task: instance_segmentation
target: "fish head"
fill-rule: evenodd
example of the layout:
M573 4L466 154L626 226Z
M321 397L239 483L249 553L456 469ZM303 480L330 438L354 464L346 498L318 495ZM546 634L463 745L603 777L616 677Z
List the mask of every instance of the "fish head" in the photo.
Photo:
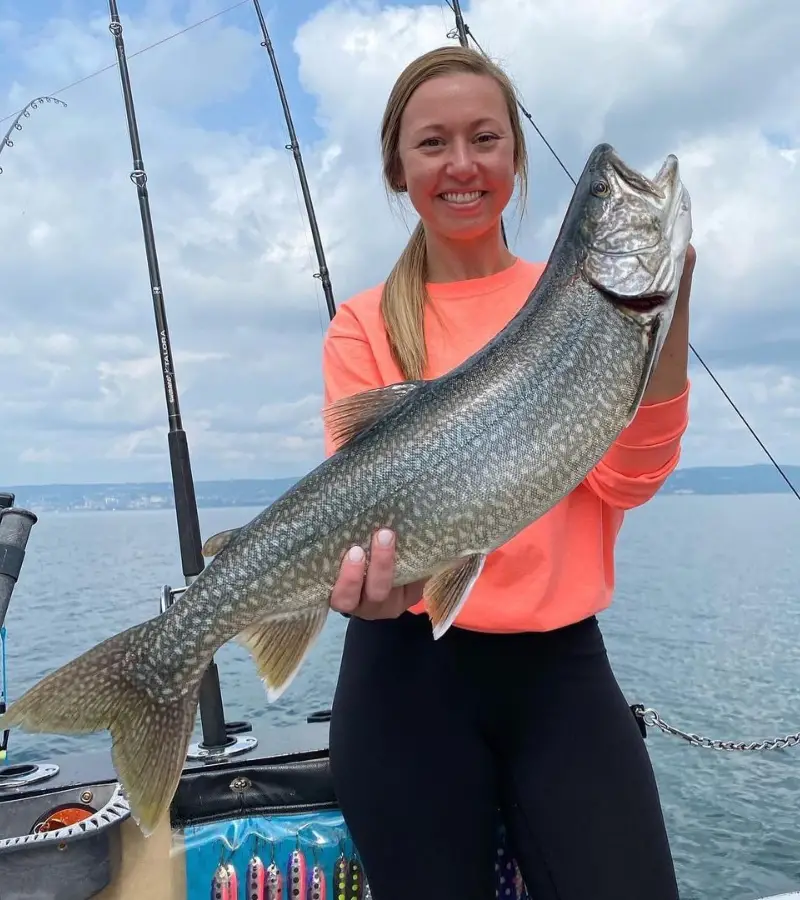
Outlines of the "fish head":
M669 155L652 181L628 166L609 144L600 144L590 155L577 187L579 266L580 274L621 311L655 334L659 343L663 343L671 321L692 230L691 200L681 180L677 156Z

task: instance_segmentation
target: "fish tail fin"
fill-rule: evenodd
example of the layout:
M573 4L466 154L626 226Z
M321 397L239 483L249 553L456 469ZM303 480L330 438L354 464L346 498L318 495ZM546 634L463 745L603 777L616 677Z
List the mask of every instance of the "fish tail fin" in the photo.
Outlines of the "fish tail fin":
M154 641L158 641L161 622L157 619L128 629L104 641L45 677L16 701L0 719L0 730L17 726L28 732L66 734L85 734L108 730L112 739L112 760L130 805L132 816L146 835L152 833L169 807L181 774L196 716L202 668L198 676L181 679L154 670L148 659Z

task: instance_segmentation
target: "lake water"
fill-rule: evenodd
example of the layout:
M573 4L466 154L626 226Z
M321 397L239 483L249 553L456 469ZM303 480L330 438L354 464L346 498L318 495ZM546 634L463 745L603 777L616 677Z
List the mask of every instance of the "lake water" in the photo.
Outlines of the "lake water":
M664 718L685 730L719 738L756 739L800 731L800 601L800 555L797 551L800 505L791 495L726 497L662 496L628 516L619 544L617 601L601 620L613 664L629 700L657 708ZM12 699L51 670L107 636L157 613L161 584L183 584L173 512L46 513L32 531L26 563L8 615L8 681ZM656 770L684 900L746 900L800 888L800 837L797 826L800 801L800 748L764 753L718 752L695 747L649 728L647 744ZM228 644L217 655L228 719L246 719L279 727L303 720L308 712L331 705L345 621L332 615L311 660L300 672L287 695L267 709L262 688L244 648ZM109 745L105 735L74 738L12 734L9 757L16 762ZM257 510L200 510L203 536L248 520Z

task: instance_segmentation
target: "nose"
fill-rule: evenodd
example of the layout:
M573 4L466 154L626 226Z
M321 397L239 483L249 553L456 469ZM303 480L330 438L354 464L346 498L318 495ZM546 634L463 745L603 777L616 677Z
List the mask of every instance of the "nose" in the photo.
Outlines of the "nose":
M447 164L448 175L460 179L466 179L474 175L477 168L475 156L475 148L471 141L460 137L450 142Z

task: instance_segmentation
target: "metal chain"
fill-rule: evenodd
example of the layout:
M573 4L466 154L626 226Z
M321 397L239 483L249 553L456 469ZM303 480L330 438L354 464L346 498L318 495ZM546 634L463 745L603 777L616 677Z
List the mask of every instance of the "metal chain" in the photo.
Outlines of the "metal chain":
M667 723L655 709L636 706L633 711L647 726L659 728L664 733L679 737L693 745L715 750L729 751L733 750L742 751L762 751L788 748L800 744L800 733L781 737L750 742L713 739L690 733L685 732Z

